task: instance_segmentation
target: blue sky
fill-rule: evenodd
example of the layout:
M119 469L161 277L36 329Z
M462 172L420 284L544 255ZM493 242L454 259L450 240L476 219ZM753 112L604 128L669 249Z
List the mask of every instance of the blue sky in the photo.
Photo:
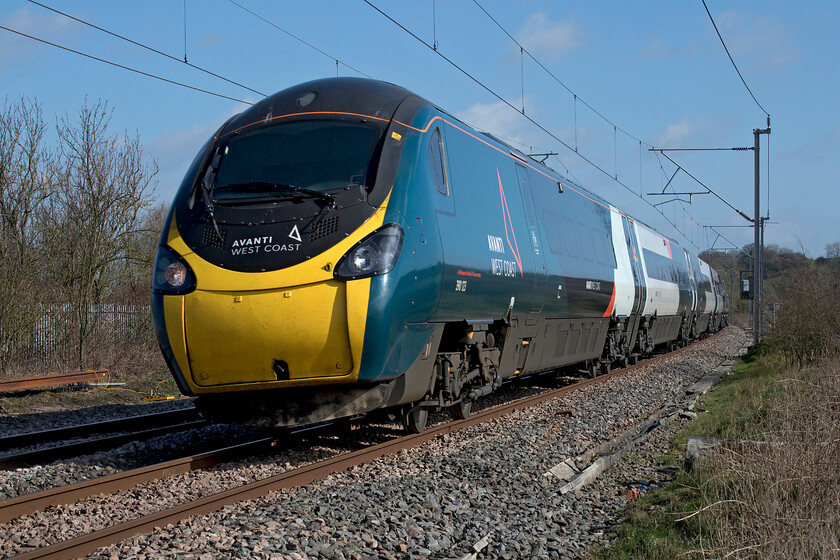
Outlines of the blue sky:
M648 148L727 148L753 145L753 128L766 128L767 117L745 89L727 57L701 1L583 2L479 0L479 4L556 78L549 75L519 49L473 0L369 0L376 6L447 57L564 142L553 139L362 0L292 2L260 0L153 0L137 3L80 0L38 0L51 7L179 58L263 93L270 94L300 82L331 76L367 76L403 85L474 126L510 140L527 153L558 152L546 163L633 215L688 246L722 248L752 243L752 229L736 227L750 224L712 195L694 196L691 204L672 203L651 206L674 197L647 196L663 189L677 167ZM772 135L761 137L762 213L771 216L764 241L821 256L827 243L840 241L838 157L840 150L840 40L835 33L840 22L840 2L816 2L707 0L708 6L744 78L760 104L772 115ZM112 131L136 135L159 165L156 192L159 201L169 200L198 148L222 122L248 105L146 77L0 30L0 96L12 102L21 95L39 100L48 118L76 113L85 101L106 100L113 110ZM0 25L129 67L245 101L257 101L260 95L113 37L24 0L4 0L0 5ZM678 164L742 212L753 215L753 151L668 152ZM706 190L681 170L669 185L681 193ZM271 25L280 26L312 47Z

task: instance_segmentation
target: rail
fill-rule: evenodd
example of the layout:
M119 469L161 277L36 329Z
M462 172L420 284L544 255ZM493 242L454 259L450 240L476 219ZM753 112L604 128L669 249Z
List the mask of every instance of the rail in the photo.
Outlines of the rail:
M20 516L43 511L47 506L69 504L97 495L113 493L132 488L140 484L189 472L213 467L227 460L239 457L246 453L252 454L268 449L274 445L275 440L271 438L264 438L259 440L240 444L188 457L177 459L119 473L5 500L0 503L0 523L6 523Z
M195 420L187 422L138 430L103 437L95 439L73 442L0 456L0 470L12 470L45 461L53 461L92 453L117 447L131 442L142 441L167 434L202 427L208 424L205 420Z
M176 523L192 516L208 514L238 502L260 498L274 491L298 487L387 455L395 454L439 437L501 417L514 411L535 406L560 396L628 373L644 366L650 366L667 357L673 357L698 346L694 344L603 375L475 413L466 419L444 423L430 428L418 434L411 434L266 478L126 522L99 530L14 557L17 560L54 560L79 557L93 552L98 548L116 543L135 534L150 531L154 528ZM0 522L22 514L23 506L16 510L0 501ZM33 496L31 503L40 507L56 503L46 496L41 499ZM126 472L121 484L132 485L131 474ZM82 499L68 494L63 500ZM8 501L24 502L27 496ZM190 465L196 458L183 459Z
M0 392L10 392L28 389L39 389L53 386L66 385L77 383L104 382L108 379L109 374L109 370L104 369L67 373L0 381Z

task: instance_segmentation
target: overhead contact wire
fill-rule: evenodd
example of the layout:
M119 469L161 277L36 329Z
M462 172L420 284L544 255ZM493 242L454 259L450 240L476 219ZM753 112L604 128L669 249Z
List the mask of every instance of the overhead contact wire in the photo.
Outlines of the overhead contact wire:
M579 97L546 67L507 31L508 30L486 10L477 0L473 0L480 10L500 28L520 49L555 81L561 86L577 100ZM639 142L644 142L618 126L592 106L582 99L580 99L581 103L606 122L627 136ZM644 144L653 147L646 143Z
M575 132L575 146L574 151L578 153L577 136L577 103L580 97L555 75L519 42L502 24L479 3L478 0L473 0L480 10L512 41L520 48L521 52L526 54L543 70L556 82L568 92L573 95L574 100ZM614 128L614 132L619 131L638 142L640 147L640 192L637 196L645 201L641 192L642 185L641 170L641 149L642 145L653 148L651 144L643 141L620 127L584 100L580 99L582 104ZM699 225L702 225L692 218L691 214L686 212L692 220ZM663 212L654 206L657 211L664 216ZM617 170L616 175L613 180L617 180ZM685 211L684 204L682 209ZM677 230L676 225L672 224ZM681 233L685 236L685 232Z
M249 105L254 103L186 84L133 68L64 46L0 25L0 29L5 30L30 39L97 61L155 79L175 85L233 101Z
M371 79L375 79L373 77L340 60L336 57L326 52L285 29L257 13L244 6L235 0L228 0L233 4L257 18L268 24L298 41L327 57L335 61L356 72L361 75Z
M443 59L491 95L515 111L552 138L571 151L575 152L579 157L606 176L620 185L633 195L639 198L656 210L654 206L648 201L636 194L634 190L584 155L575 149L528 115L522 114L520 110L489 87L442 53L399 22L383 11L369 0L363 0L369 6L403 30ZM690 243L694 245L676 225L659 211L672 226Z
M743 76L737 66L729 50L726 45L705 1L706 0L701 0L714 28L724 49L743 84L756 104L769 119L770 115L758 101L746 82Z
M520 48L520 53L526 54L532 60L556 82L568 92L573 95L575 112L575 143L574 152L579 154L577 142L577 103L580 97L555 75L531 53L490 13L477 0L473 0L480 10L512 41ZM680 231L673 221L669 220L661 210L647 201L641 193L642 182L641 175L641 148L643 144L651 149L653 146L636 137L620 127L584 100L580 99L582 104L614 128L614 136L619 131L638 142L640 147L640 192L637 196L631 189L632 193L649 204L663 216L676 230ZM617 177L617 136L614 140L616 152L615 173L611 178L629 190ZM686 236L685 232L681 232L682 236L691 243L696 249L700 250L695 243ZM696 223L700 224L694 220L681 203L684 212Z
M424 40L383 11L368 0L363 0L371 7L435 53L491 95L518 113L522 114L520 110L510 102L497 93L489 87L438 50L436 50ZM576 151L565 142L528 115L522 116L558 142L568 149ZM613 178L611 174L596 164L580 153L576 152L582 159L607 176ZM617 182L626 188L628 187L617 180Z
M215 73L209 70L194 64L187 62L186 58L186 6L184 6L185 26L184 34L185 48L185 53L183 61L177 57L161 51L149 46L86 21L41 3L35 0L27 0L31 3L53 12L62 16L83 24L117 38L175 61L242 88L264 97L267 95L250 87Z
M751 218L731 204L719 194L710 188L687 170L676 162L665 153L661 152L664 157L666 158L704 188L706 188L708 192L703 194L711 194L713 195L730 208L748 221L754 222L755 220Z

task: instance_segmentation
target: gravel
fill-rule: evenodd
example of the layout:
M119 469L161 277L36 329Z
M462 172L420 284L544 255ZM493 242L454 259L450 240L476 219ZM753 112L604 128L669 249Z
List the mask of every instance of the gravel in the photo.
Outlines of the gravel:
M621 490L665 484L670 474L639 458L667 454L670 434L681 426L681 419L655 430L626 457L591 484L564 496L557 492L564 482L544 474L553 466L567 459L577 460L585 452L643 422L669 402L680 400L686 387L730 356L735 356L748 339L741 329L728 328L718 337L697 344L682 355L534 407L431 441L417 448L334 475L301 488L273 493L266 497L229 506L216 513L192 518L98 551L92 558L266 558L270 559L461 558L473 551L472 546L485 537L490 541L477 558L581 558L592 545L609 545L609 528L616 524L628 499ZM40 514L20 518L0 528L0 555L16 554L260 478L273 475L338 452L325 446L285 449L282 454L174 477L111 496L101 496L68 506L52 507ZM30 480L44 476L44 468L25 473ZM0 473L0 488L9 474ZM86 467L104 469L101 463Z
M0 434L6 435L19 434L41 431L82 424L137 416L154 412L162 412L187 408L193 408L192 399L181 398L172 400L136 405L104 405L64 411L35 413L0 416Z

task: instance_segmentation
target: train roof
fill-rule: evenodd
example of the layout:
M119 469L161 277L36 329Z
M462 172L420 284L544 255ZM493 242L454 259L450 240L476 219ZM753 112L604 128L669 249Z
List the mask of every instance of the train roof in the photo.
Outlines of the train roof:
M384 120L390 120L400 105L409 97L418 98L419 96L402 87L387 82L362 78L344 77L346 78L327 78L307 82L290 87L263 99L228 121L220 132L226 134L262 122L268 123L274 117L289 115L314 115L321 112L343 112L380 118Z
M549 166L544 162L524 153L503 139L489 132L479 130L435 104L405 88L388 82L366 78L346 77L338 77L314 80L293 86L266 97L232 118L219 130L219 137L259 123L269 123L274 117L294 115L315 115L321 112L344 113L369 116L391 121L400 106L409 98L415 106L428 105L462 123L508 150L514 157L526 161L531 165L541 167L575 190L608 206L615 207L603 198ZM660 235L654 228L616 208L620 212L626 215L639 224ZM680 246L677 241L669 237L671 241Z

